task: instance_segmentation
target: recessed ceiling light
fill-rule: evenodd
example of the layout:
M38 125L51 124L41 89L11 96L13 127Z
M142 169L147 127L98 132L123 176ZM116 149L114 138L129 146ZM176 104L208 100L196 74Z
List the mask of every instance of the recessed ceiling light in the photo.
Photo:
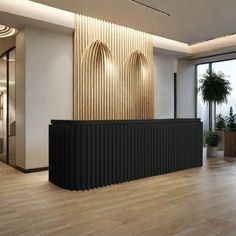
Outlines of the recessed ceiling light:
M18 32L15 28L11 28L7 26L3 25L0 25L0 38L2 38L9 37L14 35Z

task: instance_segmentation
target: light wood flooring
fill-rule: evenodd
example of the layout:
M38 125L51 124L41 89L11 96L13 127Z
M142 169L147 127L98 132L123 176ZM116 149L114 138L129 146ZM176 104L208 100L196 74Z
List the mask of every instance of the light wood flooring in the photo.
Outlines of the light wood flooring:
M205 160L203 168L197 168L112 186L85 192L72 192L61 189L48 182L48 171L29 174L23 174L0 162L0 235L8 236L15 235L49 235L64 236L77 235L113 235L119 235L123 236L132 235L138 236L149 235L161 236L176 235L206 236L216 235L221 236L236 235L236 159L219 157Z

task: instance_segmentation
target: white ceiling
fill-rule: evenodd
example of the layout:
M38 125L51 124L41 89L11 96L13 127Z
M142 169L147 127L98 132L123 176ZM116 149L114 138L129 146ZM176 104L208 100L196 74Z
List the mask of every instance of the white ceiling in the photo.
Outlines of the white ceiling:
M33 1L66 10L94 17L118 24L164 37L190 44L236 33L236 0L138 0L143 3L170 13L169 17L141 6L129 0L35 0Z

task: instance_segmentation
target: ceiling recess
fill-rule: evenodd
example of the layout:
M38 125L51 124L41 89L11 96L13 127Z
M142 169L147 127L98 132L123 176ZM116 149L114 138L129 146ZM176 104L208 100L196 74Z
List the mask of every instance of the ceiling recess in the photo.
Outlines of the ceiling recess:
M15 28L11 28L7 26L3 25L0 25L0 38L2 38L9 37L14 35L18 32Z
M129 0L131 1L142 6L155 11L161 14L168 16L170 16L170 14L164 11L153 7L148 5L136 0Z

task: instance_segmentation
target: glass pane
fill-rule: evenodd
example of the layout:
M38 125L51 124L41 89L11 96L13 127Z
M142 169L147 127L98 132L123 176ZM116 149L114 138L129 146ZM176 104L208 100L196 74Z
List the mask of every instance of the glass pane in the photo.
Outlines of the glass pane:
M7 119L6 121L7 113L7 66L6 55L0 58L0 160L6 162L7 162L7 138L6 129Z
M230 81L232 89L233 89L230 96L228 96L228 102L227 104L217 105L216 113L219 114L220 112L223 116L227 116L229 114L230 106L234 107L233 108L234 114L236 111L236 69L235 71L236 65L236 60L229 60L231 61L226 61L214 63L212 65L213 70L214 70L217 72L221 71L229 77L227 79Z
M10 165L15 166L16 162L16 112L16 107L15 88L15 50L11 50L9 54L9 135L9 163Z
M203 123L203 131L206 132L209 128L209 105L208 107L207 103L204 103L202 97L201 92L198 92L197 101L197 117L200 118ZM199 88L199 81L209 68L209 64L202 64L197 66L197 82Z

